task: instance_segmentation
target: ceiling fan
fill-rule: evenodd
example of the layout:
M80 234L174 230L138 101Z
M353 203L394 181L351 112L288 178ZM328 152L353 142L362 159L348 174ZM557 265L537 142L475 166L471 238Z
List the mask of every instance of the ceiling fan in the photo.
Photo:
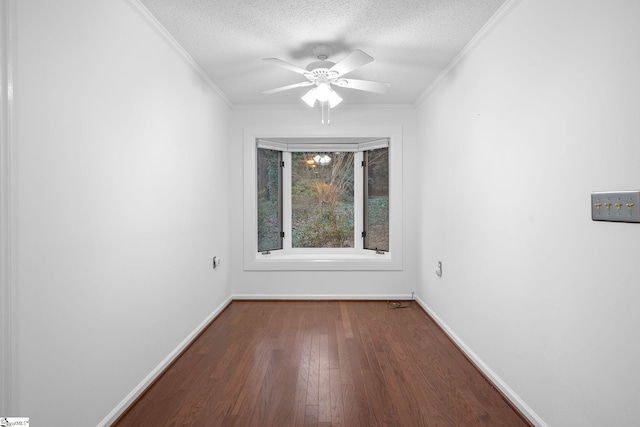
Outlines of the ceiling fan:
M318 45L312 49L313 53L319 60L310 63L305 69L276 58L267 58L263 60L305 76L308 81L298 83L265 91L263 93L270 94L301 87L315 86L301 98L312 108L317 100L323 104L328 103L328 108L333 108L341 102L342 98L333 90L332 85L342 88L346 88L378 93L385 93L390 86L390 83L345 78L342 76L373 61L374 58L358 49L354 51L337 63L326 60L332 53L331 48L325 45Z

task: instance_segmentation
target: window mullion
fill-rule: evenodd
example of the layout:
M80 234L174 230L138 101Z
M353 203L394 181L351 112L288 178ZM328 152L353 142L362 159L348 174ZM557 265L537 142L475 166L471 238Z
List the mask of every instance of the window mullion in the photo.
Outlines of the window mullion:
M291 152L283 152L282 157L284 164L282 176L283 182L283 230L284 232L283 247L284 252L290 252L292 248L292 202L291 198L292 194L292 177L291 156Z
M362 231L364 230L363 217L364 219L363 202L364 198L363 191L363 187L364 183L363 179L364 169L362 165L363 157L363 152L358 152L354 153L354 246L357 251L362 251L364 246L362 235Z

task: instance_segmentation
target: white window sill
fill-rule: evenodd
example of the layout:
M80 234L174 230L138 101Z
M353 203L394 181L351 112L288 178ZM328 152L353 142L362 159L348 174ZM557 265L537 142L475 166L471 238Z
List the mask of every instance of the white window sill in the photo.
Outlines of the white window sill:
M245 270L269 271L300 270L325 271L346 270L402 270L402 264L389 253L377 254L372 251L359 253L287 253L277 252L269 254L265 254L257 253L254 258L245 260Z

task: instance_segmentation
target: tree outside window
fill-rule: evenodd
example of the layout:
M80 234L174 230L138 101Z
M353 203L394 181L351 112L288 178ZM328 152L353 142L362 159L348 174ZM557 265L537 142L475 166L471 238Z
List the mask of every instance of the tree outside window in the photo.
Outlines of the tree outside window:
M353 186L354 158L351 152L297 152L292 154L292 248L354 248L354 191Z

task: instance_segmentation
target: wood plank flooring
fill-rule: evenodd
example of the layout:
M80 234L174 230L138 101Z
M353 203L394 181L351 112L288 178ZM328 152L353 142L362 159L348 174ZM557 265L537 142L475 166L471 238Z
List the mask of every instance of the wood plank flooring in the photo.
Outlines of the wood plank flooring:
M390 309L385 301L234 301L114 425L118 427L173 426L222 426L226 427L315 426L319 427L426 426L531 426L502 397L471 364L429 317L415 303L408 308Z

